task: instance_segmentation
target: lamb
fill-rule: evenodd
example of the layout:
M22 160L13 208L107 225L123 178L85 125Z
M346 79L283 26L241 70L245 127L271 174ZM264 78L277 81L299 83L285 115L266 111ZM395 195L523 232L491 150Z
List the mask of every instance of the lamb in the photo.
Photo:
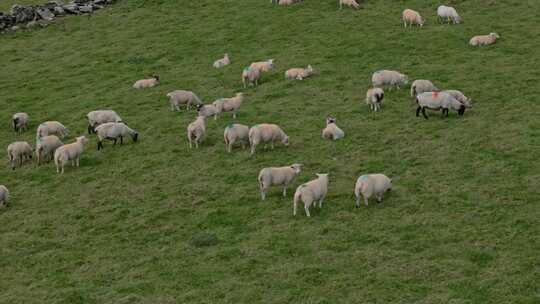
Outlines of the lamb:
M35 150L38 166L43 158L43 160L53 159L56 149L62 146L63 144L57 136L53 135L49 135L39 139L36 146L36 152Z
M445 90L442 92L449 94L463 104L467 108L472 108L472 100L468 97L464 95L461 91L457 90Z
M198 116L196 120L188 125L187 130L187 134L190 150L192 147L192 142L194 141L197 149L199 147L199 143L201 143L204 139L206 132L206 127L205 125L206 121L206 117L204 116Z
M498 34L493 32L488 35L481 35L475 36L470 39L469 44L472 46L478 46L494 44L500 37Z
M54 160L56 167L57 173L60 173L60 169L61 167L61 174L65 173L64 172L64 167L67 162L71 160L73 166L79 167L79 163L80 157L84 150L84 146L88 143L88 139L84 136L79 136L74 143L67 144L57 148L54 154Z
M383 89L379 88L369 88L366 94L366 103L370 108L371 110L376 112L376 111L380 110L381 105L384 97L384 93Z
M289 166L281 167L273 167L263 168L260 172L258 178L261 196L262 200L265 200L267 192L270 186L274 185L278 185L283 186L283 197L286 197L287 188L289 184L293 181L300 172L303 165L295 163Z
M98 137L98 144L97 149L99 150L103 149L103 140L105 139L114 141L114 146L117 142L117 139L120 138L120 144L123 144L123 137L131 136L133 142L137 142L138 138L138 132L132 129L123 123L110 122L101 125L96 128L96 133Z
M88 122L88 134L96 133L95 132L95 128L100 125L105 123L112 122L122 122L122 119L115 111L111 110L95 110L97 111L92 111L87 114Z
M7 152L8 157L12 170L15 170L18 161L20 167L22 165L24 160L28 158L31 159L32 157L32 150L31 145L26 142L22 141L18 141L12 143L8 145Z
M356 9L360 8L360 7L359 3L355 0L339 0L339 9L342 9L343 5L344 5L352 7Z
M453 24L458 24L461 22L461 18L458 14L455 8L442 5L440 5L437 9L437 13L439 22L447 21L448 23L453 22Z
M258 83L261 76L261 71L259 68L255 67L245 67L242 73L242 80L244 88L247 88L248 85L258 86Z
M241 141L243 150L245 148L247 143L249 143L249 127L245 125L241 124L230 124L225 128L224 135L224 139L227 151L230 153L235 142Z
M236 97L228 98L223 98L219 99L212 103L218 109L219 113L226 112L233 112L233 118L236 119L236 115L237 111L241 106L243 102L244 98L244 94L242 93L238 93L234 96Z
M9 202L9 191L6 186L2 185L0 185L0 202L2 206L7 206Z
M223 58L217 60L213 63L213 67L217 68L221 68L225 66L230 65L231 63L228 53L225 53Z
M316 179L301 185L297 188L294 196L293 205L293 216L296 216L297 205L300 200L304 203L304 207L305 211L307 217L310 217L309 207L315 202L315 207L319 201L319 208L322 208L322 204L325 197L327 193L328 187L328 174L316 174L318 178Z
M311 65L308 65L305 69L303 68L294 68L290 69L285 72L285 79L288 80L302 80L314 74L314 71Z
M375 196L380 204L383 200L384 192L390 191L392 187L392 180L383 174L368 174L366 175L362 175L358 178L356 183L354 192L356 197L356 208L359 208L360 196L364 197L364 202L367 207L368 205L368 201L370 197Z
M331 117L327 117L326 122L326 127L323 129L322 134L322 138L326 139L335 140L343 138L345 134L344 133L336 124L336 118Z
M40 124L37 130L36 138L38 139L45 136L50 135L56 135L61 138L63 138L69 134L69 131L64 125L57 121L47 121L41 124Z
M426 108L433 110L438 110L442 109L442 117L447 117L450 108L457 111L459 116L463 115L465 111L465 106L449 94L441 92L427 92L417 95L416 101L418 105L416 112L416 116L418 117L421 110L425 119L429 119L425 112Z
M259 62L255 62L251 63L250 68L254 68L258 69L261 73L263 72L267 72L271 71L274 67L274 59L267 59L269 60Z
M26 113L20 112L22 113L15 113L12 117L12 126L15 132L21 132L27 130L27 126L29 121L29 115Z
M402 14L402 18L404 25L406 28L408 23L412 28L412 25L418 25L422 27L424 24L424 20L418 12L410 9L405 9Z
M387 86L390 88L395 87L399 89L401 85L402 86L408 84L408 78L407 76L396 71L388 70L382 70L374 72L372 76L372 83L374 87L382 87Z
M410 93L411 97L415 97L419 94L426 92L432 92L439 91L439 90L431 81L422 79L419 79L414 81L411 85Z
M213 104L210 104L206 105L197 105L197 107L198 115L201 116L207 117L214 116L214 120L217 120L217 116L220 112L218 108L214 105Z
M248 135L251 148L251 155L255 154L256 147L261 143L271 143L271 148L274 149L274 141L281 141L285 146L289 146L289 138L285 132L276 124L260 124L254 126L250 128Z
M133 88L137 89L141 89L150 88L156 86L160 84L160 78L158 75L154 75L151 77L152 78L139 80L134 83Z
M179 104L186 104L186 110L189 111L192 105L202 105L203 103L197 95L191 91L181 90L177 90L170 92L166 95L169 99L171 107L171 111L180 111Z

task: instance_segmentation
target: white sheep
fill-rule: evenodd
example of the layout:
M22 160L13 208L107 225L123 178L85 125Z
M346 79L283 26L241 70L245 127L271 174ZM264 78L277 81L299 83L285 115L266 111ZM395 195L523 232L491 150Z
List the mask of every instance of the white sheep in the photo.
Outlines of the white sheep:
M426 92L430 92L439 91L439 90L431 81L422 79L419 79L412 82L410 92L411 97L415 97L419 94Z
M248 135L251 148L251 155L255 154L256 147L261 143L271 143L271 148L274 149L274 142L279 141L286 146L290 145L289 144L289 138L285 132L276 124L259 124L250 128Z
M61 174L65 173L64 172L64 167L67 162L70 161L72 162L72 166L76 166L79 167L79 161L82 154L84 150L84 145L87 144L88 140L85 136L76 137L76 141L74 143L66 144L56 149L54 156L54 160L56 167L57 173L60 173L60 169L61 167Z
M310 217L309 207L314 203L315 207L319 202L319 208L322 208L322 204L327 193L328 189L328 174L316 174L318 178L314 180L308 182L301 185L297 188L294 196L293 205L293 216L296 216L297 205L300 200L304 203L304 207L305 211L307 217Z
M55 150L64 144L62 142L58 137L54 135L51 135L40 138L37 143L35 152L38 166L41 162L41 160L53 159Z
M360 7L359 3L355 0L339 0L339 9L342 9L343 5L355 8L356 9L360 8Z
M21 132L27 130L27 126L29 121L29 115L26 113L20 112L22 113L15 113L12 117L12 126L15 132Z
M390 191L392 188L392 180L383 174L365 174L367 175L362 175L357 179L354 191L356 198L356 207L359 207L360 200L360 196L362 196L364 200L365 205L368 206L368 201L370 197L375 196L379 203L383 201L383 197L386 191Z
M472 99L464 95L461 91L457 90L445 90L441 92L443 92L449 94L463 104L467 108L472 108Z
M96 133L98 137L98 147L97 145L98 150L103 149L103 140L107 139L108 140L114 140L114 146L117 142L117 139L120 138L120 144L123 144L123 137L131 136L133 142L137 142L138 138L138 132L132 129L123 123L110 122L101 125L96 128Z
M224 131L224 139L227 151L232 153L232 146L239 140L242 144L242 148L245 149L247 143L249 145L249 127L245 125L241 124L229 124Z
M345 135L344 131L339 128L336 123L336 118L332 117L327 117L326 122L326 127L323 129L322 134L322 138L326 139L335 140L343 138Z
M217 68L221 68L225 66L230 65L231 63L228 53L225 53L223 58L217 60L213 63L213 67Z
M10 198L9 191L6 186L2 185L0 185L0 202L2 206L7 206L9 202L9 196Z
M160 77L157 75L153 75L151 78L147 79L143 79L139 80L134 83L133 88L138 89L142 89L154 87L160 84Z
M265 61L255 62L251 63L250 68L254 68L258 69L261 73L263 72L267 72L271 71L274 67L274 59L269 59Z
M303 68L292 68L286 71L285 74L285 79L288 80L302 80L314 74L314 71L311 65L308 65L305 69Z
M470 39L469 44L472 46L478 46L494 44L500 37L498 34L493 32L488 35L481 35L475 36Z
M290 5L301 2L303 0L279 0L279 5Z
M418 25L422 27L424 24L424 20L418 12L410 9L405 9L402 14L402 18L404 25L406 28L408 23L412 28L412 25Z
M95 110L97 111L92 111L87 114L88 124L88 134L96 133L95 132L95 128L100 125L105 123L112 122L122 122L122 119L115 111L111 110Z
M465 106L449 94L441 92L427 92L417 95L416 100L418 106L416 112L416 116L418 117L421 110L425 119L428 119L425 110L428 109L437 111L442 109L442 117L448 116L449 109L452 109L458 112L458 115L462 116L465 111Z
M192 105L202 105L203 103L197 95L191 91L181 90L177 90L170 92L166 95L169 99L171 107L171 111L180 111L179 104L186 104L186 110L189 111Z
M376 111L380 110L382 102L384 98L384 92L382 88L369 88L366 94L366 103L370 108L371 110L376 112Z
M63 138L69 134L69 131L64 125L57 121L47 121L42 123L41 123L38 128L36 134L36 138L38 139L45 136L50 135L56 135L61 138Z
M192 148L192 142L195 142L196 148L198 148L200 143L203 141L206 133L206 117L204 116L198 116L196 120L188 125L187 130L187 135L189 143L189 147Z
M21 167L24 160L28 158L31 159L32 157L32 150L31 145L26 142L22 141L18 141L12 143L8 145L7 150L8 159L12 169L14 170L18 162Z
M207 105L197 105L197 111L199 116L209 117L214 116L214 120L217 120L217 116L220 112L218 108L214 105L213 104L209 104Z
M259 68L255 67L247 67L243 69L242 76L242 80L244 88L247 88L248 85L258 86L258 83L261 76L261 71Z
M289 166L279 167L273 167L263 168L260 172L258 176L259 186L262 200L266 199L267 192L270 186L275 185L283 186L283 197L286 197L287 188L289 184L293 181L300 172L303 165L295 163Z
M218 109L219 113L226 112L233 112L233 118L236 119L237 110L240 108L243 102L244 98L244 94L242 93L237 93L234 97L230 98L222 98L217 100L213 102L213 105Z
M382 87L387 86L391 88L395 87L399 89L401 85L402 86L408 84L408 76L407 76L396 71L388 70L381 70L373 73L372 78L372 83L373 87Z
M443 22L445 21L449 23L451 22L454 24L458 24L461 22L461 18L458 14L455 8L447 6L441 5L437 8L437 13L439 22Z

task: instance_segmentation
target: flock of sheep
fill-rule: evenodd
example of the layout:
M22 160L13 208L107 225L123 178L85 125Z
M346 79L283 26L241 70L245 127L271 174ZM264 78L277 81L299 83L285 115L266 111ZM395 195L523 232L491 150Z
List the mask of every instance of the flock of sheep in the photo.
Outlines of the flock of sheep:
M12 170L21 165L35 153L38 165L44 161L54 160L57 172L63 174L65 165L69 162L78 167L80 158L88 141L86 136L78 136L73 143L63 144L61 139L68 135L68 129L58 121L45 121L37 127L35 151L28 142L18 141L10 144L7 149L8 159ZM198 114L195 120L187 126L187 137L190 149L194 144L197 149L207 134L206 119L213 116L216 120L220 114L230 112L234 120L244 101L244 93L239 93L229 98L221 98L210 104L204 104L194 92L186 90L176 90L167 94L170 103L171 111L180 111L180 106L184 104L188 112L194 105ZM416 116L422 115L427 119L426 109L442 111L442 117L448 116L450 108L462 116L467 108L473 107L471 99L458 90L439 90L430 80L418 79L411 84L410 94L417 102ZM226 149L230 154L235 143L241 143L242 147L250 146L250 154L253 155L260 144L270 144L273 150L275 142L289 145L289 136L276 124L261 123L250 127L237 123L231 123L224 129L224 140ZM88 113L88 133L97 135L98 141L97 150L103 149L103 141L108 140L122 144L124 137L130 137L134 143L138 138L138 132L130 128L114 110L97 110ZM408 84L408 76L397 71L382 70L372 73L372 87L367 90L365 101L371 111L379 111L385 95L384 89L400 88ZM262 168L258 176L261 199L266 199L268 189L272 186L282 186L284 198L288 187L301 172L302 164L293 164L289 166ZM293 201L293 214L296 215L298 202L303 202L306 215L310 216L309 208L313 205L321 207L328 190L329 174L317 174L317 178L297 187ZM354 191L358 208L362 196L366 207L369 199L373 197L382 202L385 192L392 189L392 180L383 174L366 174L358 177ZM274 58L252 63L242 71L241 77L244 88L258 85L263 74L272 71L275 67ZM345 132L337 126L335 117L326 117L326 126L322 131L322 139L337 140L345 136ZM305 68L293 68L284 73L285 80L302 80L315 74L313 67L309 65ZM462 20L453 7L441 6L437 10L438 20L459 24ZM406 9L401 16L405 27L414 25L423 26L425 22L417 11ZM12 116L11 123L13 130L20 133L28 129L29 115L25 113L17 113ZM499 37L495 32L488 35L473 37L469 43L474 46L493 44ZM136 81L132 88L139 89L151 88L160 84L160 77L155 75L150 78ZM212 64L216 69L224 68L232 63L229 56L225 53L223 58L217 60ZM0 185L0 203L4 205L8 203L9 191L5 186ZM344 4L358 9L359 5L355 0L339 0L340 9ZM271 0L271 2L286 5L296 3L300 0Z

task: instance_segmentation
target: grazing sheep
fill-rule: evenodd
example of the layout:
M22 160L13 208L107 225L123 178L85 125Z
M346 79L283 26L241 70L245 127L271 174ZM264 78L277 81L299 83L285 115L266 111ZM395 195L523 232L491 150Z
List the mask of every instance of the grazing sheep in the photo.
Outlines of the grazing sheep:
M217 120L217 116L220 112L218 108L214 105L213 104L209 104L207 105L197 105L197 111L199 116L203 116L207 118L213 116L214 116L214 120Z
M465 106L449 94L441 92L427 92L417 95L416 100L418 106L416 112L416 116L418 117L421 110L425 119L428 119L425 110L428 109L437 111L442 109L442 117L447 117L450 108L457 111L460 116L464 115L465 110Z
M192 143L194 140L196 148L198 148L200 143L203 141L206 133L206 127L205 125L206 121L206 117L204 116L198 116L196 120L188 125L187 130L187 134L190 150L192 147Z
M469 44L472 46L478 46L494 44L500 37L497 33L491 33L488 35L481 35L475 36L470 39Z
M9 191L6 186L2 185L0 185L0 202L2 206L7 206L9 202Z
M279 5L290 5L301 2L301 0L279 0Z
M373 73L372 77L372 81L373 87L382 87L387 86L390 88L395 87L399 89L401 85L402 86L408 84L408 76L407 76L396 71L388 70L381 70Z
M278 185L283 186L283 197L286 197L287 188L289 184L293 181L300 172L303 164L291 164L293 165L282 167L273 167L263 168L260 172L258 178L261 196L262 200L265 200L267 192L269 187L273 185Z
M217 60L213 63L213 67L217 68L221 68L225 66L230 65L231 62L229 57L228 53L225 53L223 58Z
M472 100L468 97L464 95L461 91L457 90L445 90L441 92L443 92L449 94L463 104L467 108L472 108Z
M426 92L430 92L439 91L439 90L432 82L428 80L419 79L414 81L411 85L411 87L410 91L411 97L415 97L419 94Z
M22 141L18 141L12 143L8 145L7 152L8 158L12 169L15 170L18 161L20 167L21 166L26 158L32 159L32 150L31 145L26 142Z
M344 131L339 128L336 124L336 118L331 117L327 117L326 122L326 127L323 129L322 134L322 138L326 139L335 140L340 139L344 137Z
M219 113L226 112L233 112L233 118L236 119L236 115L237 111L241 106L243 102L244 98L244 97L243 93L238 93L234 96L236 97L228 98L222 98L217 100L213 102L213 105L218 109Z
M242 148L245 149L247 143L249 145L249 127L245 125L239 124L230 124L225 128L224 135L224 139L227 151L230 153L235 142L240 141L242 144Z
M19 113L15 113L12 117L12 126L15 132L21 132L26 130L29 120L29 115L26 113L21 113L23 112Z
M439 22L441 22L445 21L449 23L451 22L454 24L458 24L461 22L461 18L458 14L455 8L442 5L440 5L437 9L437 13Z
M103 149L103 140L105 139L114 141L114 146L117 142L117 139L120 138L120 144L123 144L123 137L131 136L133 142L137 142L138 138L138 132L130 128L123 123L110 122L101 125L96 128L96 133L98 137L98 142L97 149L99 150Z
M261 76L261 71L259 68L255 67L245 67L242 73L242 80L244 88L247 88L248 85L258 86L258 83Z
M294 196L293 205L293 216L296 216L297 205L300 200L304 203L304 207L305 211L307 217L310 217L309 209L313 202L316 206L319 201L319 208L322 208L322 204L325 197L327 193L328 187L328 174L315 174L319 177L316 179L301 185L297 188Z
M79 167L79 163L80 157L84 150L84 146L89 140L84 136L76 137L76 141L74 143L66 144L56 149L54 156L54 160L56 167L57 173L60 173L60 167L61 169L61 174L65 173L64 172L64 167L67 162L71 160L73 166Z
M366 103L370 108L373 111L379 111L384 97L384 93L383 89L379 88L369 88L366 94Z
M97 111L92 111L87 114L88 122L88 134L96 133L95 132L95 128L100 125L105 123L112 122L122 122L122 119L115 111L111 110L95 110Z
M302 80L314 74L314 71L311 65L308 65L305 69L303 68L294 68L290 69L285 72L285 79L288 80Z
M354 192L356 197L356 207L359 208L360 196L364 197L364 202L367 207L368 205L368 199L374 195L379 203L383 201L383 197L385 192L391 190L392 186L392 180L383 174L368 174L366 175L362 175L358 178L356 183Z
M418 25L422 27L424 24L424 20L418 12L410 9L405 9L402 14L402 18L404 25L406 28L408 23L412 28L412 25Z
M150 88L159 85L160 81L160 77L158 75L154 75L151 77L152 78L139 80L134 83L133 88L137 89L141 89Z
M251 148L251 155L255 154L256 147L261 143L271 143L271 148L274 149L274 141L281 141L285 146L289 146L289 138L286 134L278 125L274 124L260 124L254 126L250 128L248 135Z
M179 104L186 104L186 110L189 111L192 105L202 105L203 103L197 95L191 91L181 90L177 90L170 92L166 95L169 99L171 107L171 111L180 111Z
M41 160L46 160L53 159L55 150L64 144L62 142L58 137L54 135L51 135L40 138L37 143L35 152L38 166L41 162Z
M69 134L69 130L63 125L60 122L56 121L47 121L41 124L40 124L37 130L36 138L38 139L45 136L50 135L56 135L61 138L63 138Z
M250 68L254 68L258 69L261 73L264 72L268 72L274 68L274 59L267 59L269 60L259 62L255 62L251 63Z
M355 0L339 0L339 9L342 9L343 5L355 8L356 9L360 8L360 7L359 3Z

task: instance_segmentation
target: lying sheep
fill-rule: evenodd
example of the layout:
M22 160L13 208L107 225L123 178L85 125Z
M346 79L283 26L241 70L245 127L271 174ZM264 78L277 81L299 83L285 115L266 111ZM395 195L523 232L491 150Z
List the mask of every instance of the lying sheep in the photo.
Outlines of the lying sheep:
M55 150L64 144L62 142L58 137L54 135L51 135L40 138L37 143L35 152L38 166L41 162L41 160L46 160L53 159Z
M214 116L214 120L217 120L217 116L220 112L218 108L214 105L213 104L209 104L207 105L197 105L197 111L199 116L203 116L207 118L213 116Z
M461 103L467 108L472 108L472 100L468 97L464 95L461 91L457 90L445 90L442 92L449 94Z
M431 81L422 79L419 79L414 81L411 85L411 87L410 91L411 97L415 97L419 94L426 92L430 92L439 91L439 90Z
M326 127L323 129L322 134L322 138L326 139L335 140L340 139L344 137L344 131L339 128L336 124L336 118L331 117L327 117L326 122Z
M0 185L0 202L2 206L7 206L9 202L9 191L6 186L2 185Z
M61 167L61 174L65 173L64 172L64 167L67 162L70 161L72 162L72 166L76 166L79 167L79 163L80 157L84 150L84 145L87 145L88 140L85 136L77 137L74 143L67 144L57 148L54 154L54 160L56 167L57 173L60 173L60 169Z
M401 85L402 86L408 84L408 78L407 76L396 71L388 70L382 70L374 72L372 76L372 83L374 87L382 87L387 86L391 88L395 87L399 89Z
M238 93L234 96L236 97L228 98L222 98L217 100L212 104L218 109L219 113L226 112L233 112L233 118L236 119L236 115L237 111L241 106L243 102L244 98L244 97L243 93Z
M463 116L465 110L465 106L449 94L441 92L427 92L417 95L416 100L418 106L416 112L416 116L418 117L421 110L425 119L428 119L425 110L428 109L437 111L442 109L442 117L447 117L450 108L457 111L459 116Z
M339 0L339 9L342 9L343 5L355 8L356 9L360 8L360 7L359 3L355 0Z
M370 108L373 111L379 111L384 97L384 93L383 89L379 88L369 88L366 94L366 103Z
M247 143L249 145L249 127L245 125L239 124L230 124L225 128L224 135L224 139L227 151L232 153L232 146L239 140L242 144L242 148L245 149Z
M204 116L198 116L196 120L188 125L187 130L187 134L190 150L192 147L192 142L195 142L196 148L198 148L200 143L203 141L206 133L206 127L205 125L206 121L206 117Z
M177 90L170 92L166 95L169 99L171 107L171 111L180 111L179 104L186 104L186 110L189 111L192 105L202 105L203 103L197 95L191 91L181 90Z
M491 33L488 35L481 35L475 36L470 39L469 44L472 46L478 46L494 44L500 37L497 33Z
M120 138L120 144L123 144L123 137L131 136L133 142L137 142L138 138L138 132L130 128L123 123L109 122L111 123L106 123L101 125L96 128L96 133L98 137L98 144L97 149L99 150L103 149L103 140L105 139L114 141L114 146L117 142L117 139Z
M269 60L259 62L255 62L251 63L250 68L254 68L258 69L261 73L263 72L267 72L271 71L274 67L274 59L267 59Z
M100 125L105 123L112 122L122 122L122 119L115 111L111 110L95 110L97 111L92 111L87 114L88 122L88 134L96 133L95 132L95 128Z
M160 79L158 75L154 75L151 77L152 78L139 80L134 83L133 88L137 89L141 89L150 88L159 85L160 81Z
M32 150L31 145L26 142L22 141L18 141L12 143L8 145L7 151L8 159L12 169L14 170L18 162L21 167L24 160L28 158L31 159L32 157Z
M424 24L424 20L418 12L410 9L405 9L402 14L402 18L404 25L406 28L408 23L412 28L412 25L418 25L422 27Z
M304 203L304 207L305 211L307 217L310 217L309 207L315 202L315 207L319 201L319 208L322 208L322 204L325 197L327 193L328 187L328 174L315 174L319 177L316 179L301 185L297 188L294 196L293 205L293 216L296 216L297 205L300 200Z
M288 80L302 80L314 74L314 71L311 65L308 65L305 69L303 68L294 68L290 69L285 72L285 79Z
M248 85L258 86L258 83L261 76L261 71L259 68L255 67L245 67L242 73L242 80L244 88L247 88Z
M392 186L392 180L383 174L369 174L365 175L362 175L358 178L356 183L354 192L356 197L356 207L359 208L360 196L364 197L364 202L367 207L368 205L368 201L370 197L375 196L379 203L383 201L383 197L385 192L391 190Z
M439 22L443 22L445 21L449 23L451 22L454 24L458 24L461 22L461 18L458 14L455 8L442 5L440 5L437 9L437 13Z
M293 181L300 172L303 164L291 164L293 165L282 167L273 167L263 168L260 172L258 178L261 196L262 200L265 200L267 192L270 186L275 185L283 186L283 197L286 197L287 188L289 184Z
M15 132L19 132L26 131L29 120L29 115L26 113L21 113L23 112L19 113L15 113L12 117L12 126Z
M221 68L225 66L230 65L231 62L229 57L228 53L225 53L223 58L217 60L213 63L213 67L217 68Z
M278 125L274 124L260 124L254 126L250 128L248 135L251 148L251 155L255 154L256 147L261 143L271 143L271 148L274 149L274 142L279 141L286 146L290 145L289 144L289 138L286 134Z
M64 125L57 121L47 121L41 124L40 124L37 130L36 138L38 139L45 136L52 135L56 135L61 138L63 138L69 134L69 131Z

